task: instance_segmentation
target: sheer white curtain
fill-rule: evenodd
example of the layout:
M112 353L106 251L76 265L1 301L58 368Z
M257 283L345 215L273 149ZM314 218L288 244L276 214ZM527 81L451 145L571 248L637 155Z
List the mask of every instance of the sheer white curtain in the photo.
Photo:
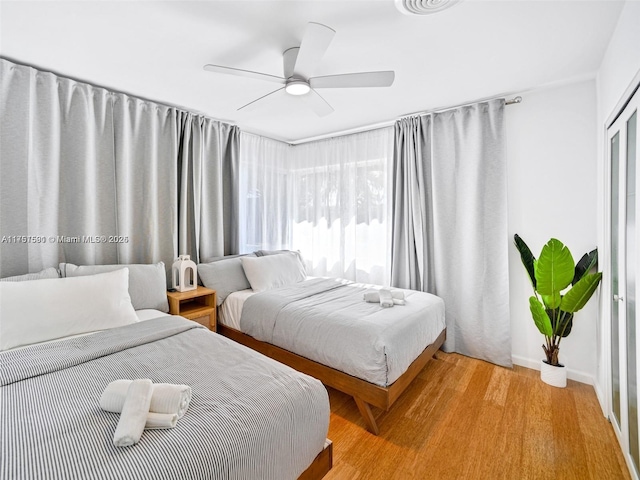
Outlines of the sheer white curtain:
M238 223L239 253L246 253L261 249L271 249L292 248L292 239L290 233L290 218L292 189L290 183L290 170L292 164L291 151L292 147L285 143L263 137L240 132L238 188L239 200L238 210L239 216Z
M390 173L393 151L393 128L381 129L308 143L294 148L294 167L291 171L294 190L292 237L294 247L301 250L304 256L311 264L313 275L341 277L360 282L388 285L390 266L390 203L387 198L390 188Z
M391 178L390 173L393 151L393 127L381 129L294 146L248 134L241 134L240 147L241 250L246 252L262 248L268 249L287 248L300 250L307 263L308 273L313 275L341 277L356 281L388 285L390 266L390 205L388 198Z

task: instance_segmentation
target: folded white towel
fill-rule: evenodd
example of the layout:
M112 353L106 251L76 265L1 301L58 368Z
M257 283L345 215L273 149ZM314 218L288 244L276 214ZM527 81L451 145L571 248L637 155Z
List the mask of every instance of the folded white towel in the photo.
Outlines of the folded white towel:
M114 445L118 447L123 447L136 444L139 440L144 430L151 401L152 393L152 382L148 379L139 379L133 381L128 388L121 415L113 437Z
M152 396L149 411L154 413L171 414L176 414L178 419L182 417L187 410L192 396L192 392L190 387L186 385L159 383L152 386ZM131 380L115 380L108 385L102 394L100 401L100 406L103 410L118 413L122 411L124 402Z
M159 413L149 412L146 418L145 429L167 429L175 427L177 423L178 419L177 414L165 414Z
M386 308L393 307L394 305L393 299L392 295L390 291L386 289L382 289L379 291L380 303L381 307Z
M380 295L379 290L370 290L364 293L364 301L371 303L380 303ZM394 305L405 305L404 292L400 290L390 290Z

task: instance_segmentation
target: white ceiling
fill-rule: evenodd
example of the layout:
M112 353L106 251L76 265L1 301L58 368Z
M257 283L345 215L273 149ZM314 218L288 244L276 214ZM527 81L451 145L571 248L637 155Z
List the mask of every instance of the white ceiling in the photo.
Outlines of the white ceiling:
M159 102L174 105L238 125L243 130L287 141L295 141L387 121L410 113L465 103L498 95L521 92L547 84L592 76L596 73L624 2L615 0L510 0L506 1L464 0L449 10L426 16L405 16L396 9L393 0L352 1L0 1L0 54L8 59ZM327 89L319 91L336 111L320 119L297 98L283 95L266 101L250 112L237 112L237 108L277 88L272 83L211 73L202 69L204 64L213 63L282 76L282 51L299 44L308 21L326 24L337 32L318 69L317 75L393 69L397 80L391 88Z

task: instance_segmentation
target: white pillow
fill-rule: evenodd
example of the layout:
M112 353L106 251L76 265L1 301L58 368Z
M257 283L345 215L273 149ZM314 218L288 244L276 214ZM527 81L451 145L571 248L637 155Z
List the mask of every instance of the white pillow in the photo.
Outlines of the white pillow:
M125 268L129 268L129 292L134 309L138 310L145 309L153 309L168 313L169 309L166 292L167 284L165 266L162 261L155 264L137 264L89 265L79 266L69 263L61 263L59 266L62 277L76 277L108 272Z
M259 257L241 257L243 269L252 289L256 292L264 291L274 288L299 282L306 279L306 274L304 266L295 253L288 253L284 254L274 255Z
M113 328L138 322L128 291L129 270L125 268L117 271L88 276L70 278L46 279L17 282L0 282L0 351L17 347L78 334Z

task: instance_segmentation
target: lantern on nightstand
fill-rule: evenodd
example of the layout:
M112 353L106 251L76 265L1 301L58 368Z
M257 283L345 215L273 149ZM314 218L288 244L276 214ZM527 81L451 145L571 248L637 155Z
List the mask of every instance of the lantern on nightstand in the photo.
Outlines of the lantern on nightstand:
M190 255L180 255L177 260L172 266L172 288L179 292L184 292L194 290L197 288L197 267L195 263L190 260Z

